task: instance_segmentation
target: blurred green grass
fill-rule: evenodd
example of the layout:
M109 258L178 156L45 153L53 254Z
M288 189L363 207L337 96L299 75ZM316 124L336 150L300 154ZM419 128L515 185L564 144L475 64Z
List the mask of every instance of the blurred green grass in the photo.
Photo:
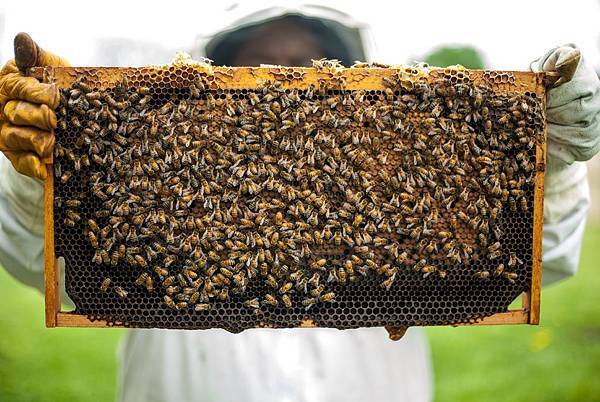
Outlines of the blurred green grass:
M592 226L587 229L579 274L572 279L545 289L542 295L542 323L539 327L527 326L452 328L428 328L432 349L437 401L512 401L600 401L600 292L600 277L597 266L600 259L600 226ZM114 399L116 380L116 346L125 331L113 329L44 329L43 300L39 293L20 284L0 268L0 299L3 307L0 313L0 401L24 402L39 401L109 401Z
M46 329L44 325L44 300L39 291L20 284L0 267L0 302L2 306L0 313L0 401L21 402L46 401L76 402L97 401L111 401L115 399L116 376L116 349L118 341L125 332L120 329L70 329L64 328Z

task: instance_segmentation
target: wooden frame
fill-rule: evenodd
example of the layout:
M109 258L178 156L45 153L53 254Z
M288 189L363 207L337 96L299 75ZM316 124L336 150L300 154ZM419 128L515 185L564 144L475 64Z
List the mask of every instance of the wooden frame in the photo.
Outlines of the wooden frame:
M299 72L302 81L283 80L283 86L305 89L312 85L318 85L321 79L330 79L335 76L346 90L380 90L385 88L383 78L399 77L404 73L409 77L414 69L398 67L385 69L381 68L355 68L338 70L306 68L267 67L251 68L209 67L205 65L184 65L187 67L215 75L215 88L224 87L230 89L251 88L266 80L281 80L281 76L292 71ZM542 263L542 238L544 175L546 155L545 142L545 131L543 145L536 144L536 178L534 194L533 231L533 264L530 290L521 295L521 308L495 314L484 318L471 325L539 324ZM110 324L102 320L92 321L85 316L61 310L61 264L54 251L54 182L52 164L47 163L48 173L44 188L45 236L45 318L47 327L124 327L120 323ZM68 87L79 73L93 73L99 79L108 84L117 82L126 70L140 70L155 73L170 66L137 69L119 68L35 68L30 71L31 75L37 78L46 80L50 77L60 87ZM492 72L505 74L513 78L516 85L536 93L545 98L544 86L558 78L557 74L522 72ZM311 319L301 323L300 327L316 327ZM481 79L487 72L479 70L470 72ZM399 328L389 328L391 339L393 330L401 331L398 340L405 329Z

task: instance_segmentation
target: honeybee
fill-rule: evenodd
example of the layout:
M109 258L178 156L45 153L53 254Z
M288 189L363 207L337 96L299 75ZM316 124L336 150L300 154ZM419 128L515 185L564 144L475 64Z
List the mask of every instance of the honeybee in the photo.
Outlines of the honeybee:
M104 240L104 239L108 238L109 234L111 231L111 226L109 226L107 225L100 230L99 234L100 238Z
M96 236L93 231L89 231L87 235L89 241L93 248L98 248L99 246L98 240Z
M99 232L100 230L97 223L92 219L88 219L87 223L91 231L95 232Z
M319 301L324 302L334 302L335 296L336 296L334 292L328 292L319 297Z
M266 279L265 282L270 286L275 289L279 287L279 285L276 279L273 275L269 274L268 274Z
M248 308L255 309L261 308L260 307L259 299L258 298L254 298L254 299L245 300L243 303L244 306Z
M99 253L103 264L107 264L107 266L110 262L110 257L107 251L105 250L100 250L100 252Z
M500 250L499 250L492 252L488 254L488 258L491 260L499 258L502 254Z
M102 292L106 292L108 289L111 283L111 279L107 277L102 281L100 288L100 289Z
M494 220L496 220L500 211L499 208L493 208L490 212L490 218Z
M420 259L412 268L414 272L419 272L423 266L427 265L427 261L424 259Z
M292 304L291 297L287 294L283 294L281 297L281 299L285 307L289 309L290 308L292 308Z
M297 281L295 287L297 291L302 292L306 294L308 291L308 281L306 277L303 277Z
M396 259L396 263L400 265L404 263L406 260L408 256L407 252L405 251L404 250Z
M429 265L425 265L421 268L421 272L426 275L423 276L425 277L432 273L437 271L437 267L433 265L427 264Z
M265 294L263 302L263 304L266 304L271 306L276 307L278 306L278 302L276 298L273 295L269 294Z
M305 307L305 310L308 310L317 303L318 299L316 298L307 298L302 301L302 305Z
M420 237L422 232L422 228L420 226L411 230L409 235L412 239L419 240Z
M474 276L480 279L485 279L489 278L490 274L489 271L477 271Z
M67 219L68 219L72 222L78 222L81 220L81 216L76 212L69 209L66 214L67 214Z
M322 270L325 266L327 264L327 260L323 258L316 261L311 264L311 268L315 269L316 270Z
M360 214L358 214L354 217L352 225L355 227L357 227L361 224L363 220L363 216Z
M167 268L177 260L177 257L174 255L168 255L164 258L163 263L166 269Z
M175 283L176 279L176 277L174 276L169 276L162 281L162 286L166 288L171 286Z
M480 233L478 235L479 244L480 243L482 247L486 247L488 243L487 237L484 234Z
M336 231L333 237L334 243L336 246L340 246L341 245L342 237L341 233L338 231Z
M148 266L148 265L145 258L143 256L139 255L135 255L134 259L135 259L136 264L144 268Z
M339 283L343 285L346 284L347 280L347 274L346 270L342 267L339 267L337 271L337 275Z
M314 297L317 297L324 291L325 287L323 284L321 284L319 285L310 291L310 295Z
M437 243L435 240L431 240L427 245L424 250L426 253L431 254L434 252L436 253L438 252Z
M96 250L92 259L93 262L98 265L102 264L103 260L102 261L102 257L100 253L100 250Z
M501 244L500 242L496 242L494 243L488 247L488 252L493 252L499 250L501 248Z
M208 303L199 303L194 306L194 310L197 312L201 312L208 311L211 309L211 305Z
M394 274L388 278L381 283L380 286L384 288L387 291L389 291L395 280L396 276L396 274Z
M167 286L165 290L165 291L169 296L173 296L175 294L179 293L181 290L182 289L178 286ZM164 282L163 285L164 287Z
M281 294L284 294L288 292L292 289L293 285L293 283L292 282L288 282L282 286L281 287L279 290L280 295Z
M259 103L260 103L260 98L253 92L249 92L248 94L248 98L250 102L253 106Z
M279 211L278 211L275 216L275 220L274 221L276 225L281 225L283 221L283 214Z
M503 234L502 230L497 226L495 224L492 228L492 230L496 239L500 240Z
M528 210L528 206L527 199L525 197L521 197L520 200L520 206L522 211L527 212Z
M314 287L318 287L319 285L320 280L320 276L318 272L316 274L315 272L309 280L308 279L308 284Z
M164 301L167 306L172 309L176 309L176 305L172 298L170 296L166 295L163 298Z
M72 208L76 208L80 206L81 205L81 201L77 199L72 199L65 201L65 205L68 207Z
M126 290L119 286L116 286L115 289L115 291L119 298L123 299L127 297L128 296L128 292Z
M517 257L516 253L514 252L510 252L509 254L508 267L511 268L517 265L518 264L523 264L523 261Z
M516 212L517 210L517 205L516 200L513 196L509 197L509 205L510 209L512 212Z
M196 291L195 292L195 288L192 288L193 293L190 296L188 301L190 305L195 304L197 303L200 298L200 292Z
M485 120L484 125L484 129L486 134L490 134L492 131L492 126L493 128L492 121L490 120Z
M519 278L518 277L518 274L513 272L504 272L503 277L510 281L509 282L513 283L515 279Z
M148 273L144 272L143 273L139 275L137 279L135 281L135 285L139 286L145 284L147 278L149 278L149 277Z
M444 231L439 231L437 234L439 238L443 239L447 239L453 237L453 236L452 232Z
M118 251L116 250L115 250L111 253L110 258L110 264L111 266L115 266L117 265L120 258L120 255Z
M222 301L225 301L229 299L229 293L228 288L222 288L217 295L217 298Z

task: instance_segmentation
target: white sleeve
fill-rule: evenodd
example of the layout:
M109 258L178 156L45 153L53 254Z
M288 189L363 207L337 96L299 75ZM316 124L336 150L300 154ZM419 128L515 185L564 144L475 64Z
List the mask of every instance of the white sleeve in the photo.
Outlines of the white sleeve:
M43 272L44 262L43 183L38 180L22 175L14 170L11 164L1 152L0 155L0 264L13 276L18 280L28 285L43 290L44 284Z
M555 163L549 163L545 183L543 238L543 265L542 282L544 286L573 275L577 272L587 215L590 205L590 194L587 179L587 170L584 162L575 162L571 165L555 167Z

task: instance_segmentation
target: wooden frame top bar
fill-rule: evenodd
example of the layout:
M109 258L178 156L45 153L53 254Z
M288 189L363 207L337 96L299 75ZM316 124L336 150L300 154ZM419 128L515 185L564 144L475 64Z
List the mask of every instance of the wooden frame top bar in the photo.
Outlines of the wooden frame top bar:
M310 67L215 67L203 65L184 64L179 66L134 67L40 67L31 69L31 75L40 79L51 79L61 88L69 87L77 77L84 76L90 77L95 84L99 83L100 89L114 85L129 74L138 74L148 80L157 80L162 73L170 73L174 68L181 69L185 73L184 78L194 74L203 74L214 77L212 88L234 89L251 89L261 85L266 81L280 81L282 88L308 89L312 86L318 88L323 81L327 81L329 89L360 90L383 90L387 88L386 79L399 79L409 81L425 80L429 82L441 77L445 71L462 71L458 69L429 68L424 70L411 67L318 69ZM470 78L476 83L495 85L495 92L506 92L516 90L534 92L539 95L544 95L544 83L555 78L552 74L516 71L468 70ZM180 85L184 86L182 78Z

